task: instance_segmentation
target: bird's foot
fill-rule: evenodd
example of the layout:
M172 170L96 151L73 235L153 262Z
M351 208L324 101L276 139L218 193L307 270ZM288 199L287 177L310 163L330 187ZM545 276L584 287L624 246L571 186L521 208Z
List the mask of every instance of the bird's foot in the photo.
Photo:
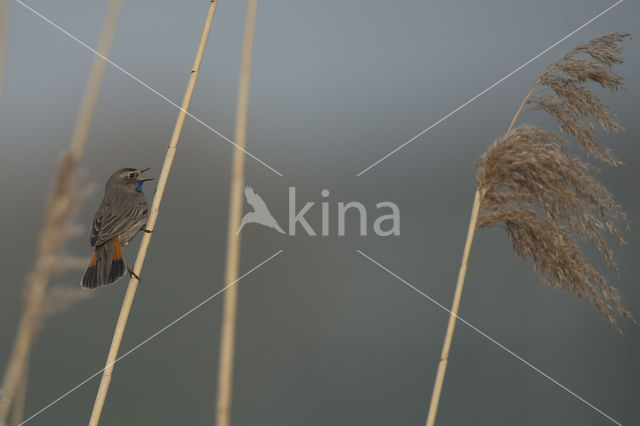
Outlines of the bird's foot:
M142 227L141 230L145 233L149 233L149 234L153 233L153 230L149 230L144 227Z
M128 274L129 272L130 278L131 278L135 277L140 283L141 279L132 269L127 266Z

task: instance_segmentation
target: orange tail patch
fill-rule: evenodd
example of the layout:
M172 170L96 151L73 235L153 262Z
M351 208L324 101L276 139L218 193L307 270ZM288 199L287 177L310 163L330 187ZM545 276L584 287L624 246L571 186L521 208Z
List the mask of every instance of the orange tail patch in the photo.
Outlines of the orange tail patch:
M116 261L122 259L123 259L123 255L121 242L119 236L115 236L112 240L114 248L113 250L112 261Z
M94 250L88 266L89 268L95 266L97 262L97 254L96 250Z
M110 269L108 275L107 282L101 285L107 285L112 283L116 281L125 275L126 270L126 266L123 255L121 242L119 236L115 236L111 241L113 245L113 251L111 259L111 264Z
M85 288L95 288L111 284L121 278L126 273L126 265L124 259L120 237L116 236L94 250L87 269L81 280L81 286Z

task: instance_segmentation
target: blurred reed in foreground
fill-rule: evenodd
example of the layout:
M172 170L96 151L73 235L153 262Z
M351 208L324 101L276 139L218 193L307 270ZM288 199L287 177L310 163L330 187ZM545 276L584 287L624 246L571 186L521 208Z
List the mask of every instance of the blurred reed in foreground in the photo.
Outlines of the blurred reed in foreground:
M238 281L238 273L240 258L241 237L238 233L243 209L244 166L249 95L251 62L257 10L257 0L249 0L246 18L240 74L236 115L235 136L236 149L234 151L230 189L230 197L226 255L225 285L230 286L224 293L224 304L221 328L216 411L216 426L229 426L231 414L237 307L238 285L229 285Z
M34 338L46 307L51 306L50 291L47 287L52 277L70 269L80 270L87 259L78 259L66 253L64 247L68 241L82 234L82 228L75 222L75 216L82 201L88 193L80 191L77 184L78 174L77 164L72 153L68 152L60 163L54 185L51 192L45 213L45 222L40 236L35 264L25 284L25 304L15 340L2 383L2 393L0 397L0 424L4 424L7 418L12 400L26 370Z
M47 290L47 294L43 303L39 321L36 327L37 331L45 326L47 318L60 313L71 307L75 303L87 299L93 295L93 293L88 292L76 285L72 287L65 285L54 285ZM28 379L29 375L29 360L30 354L27 354L24 362L23 371L15 396L11 411L11 426L19 426L23 421L26 404ZM69 266L80 271L85 268L81 265L89 259L84 259L73 260Z
M101 88L106 62L100 57L96 55L94 59L77 118L69 150L64 155L59 164L46 207L44 223L40 236L35 264L26 284L26 299L16 338L2 384L0 399L0 425L5 423L14 394L26 372L27 364L37 326L45 308L50 309L53 302L47 304L47 287L53 275L71 268L82 269L86 259L77 259L64 253L64 244L72 238L84 234L83 230L75 221L75 215L81 203L87 197L86 178L79 173L79 162L84 152L89 130ZM97 48L102 55L108 57L114 36L122 0L110 0ZM78 185L81 181L86 184L82 191Z
M565 290L585 298L617 328L615 312L633 320L629 312L625 310L616 291L591 264L580 247L581 243L588 242L600 251L608 265L615 269L611 250L606 243L607 233L613 234L619 243L623 243L619 224L627 225L626 216L597 178L599 170L568 150L569 136L585 149L588 156L615 166L619 164L611 152L597 144L595 124L610 132L622 129L614 120L609 108L585 85L590 82L612 91L622 88L622 78L611 70L614 65L621 64L619 43L629 34L612 33L592 40L573 49L547 68L534 82L520 105L505 134L496 140L479 160L477 168L477 187L461 265L426 424L432 426L435 421L463 287L471 245L476 228L502 224L512 241L515 253L533 263L534 268L548 285ZM544 130L536 126L524 125L512 128L526 105L532 110L545 111L558 121L560 132Z

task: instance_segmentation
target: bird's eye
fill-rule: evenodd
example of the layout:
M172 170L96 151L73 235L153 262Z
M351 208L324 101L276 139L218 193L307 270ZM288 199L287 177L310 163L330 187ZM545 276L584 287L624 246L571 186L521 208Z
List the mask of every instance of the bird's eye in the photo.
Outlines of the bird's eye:
M136 177L135 173L131 173L128 175L130 179L134 179Z

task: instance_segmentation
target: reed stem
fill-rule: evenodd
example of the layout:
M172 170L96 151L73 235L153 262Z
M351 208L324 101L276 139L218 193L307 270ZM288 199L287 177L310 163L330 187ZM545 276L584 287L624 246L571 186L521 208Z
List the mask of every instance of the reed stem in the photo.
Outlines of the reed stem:
M11 423L12 426L19 426L22 422L24 416L24 412L26 404L27 389L28 383L28 370L29 364L28 359L25 364L19 386L17 390L16 397L12 410Z
M158 216L159 208L169 175L188 108L195 88L200 66L214 17L217 4L217 0L211 0L208 9L193 65L185 92L162 168L146 225L147 229L153 230ZM89 423L90 426L96 426L100 418L110 383L115 362L138 285L138 281L133 275L129 282L115 330ZM134 273L139 277L145 260L152 233L144 233L141 242L133 269Z
M616 293L588 261L573 238L573 234L591 242L603 252L606 261L613 265L612 254L600 232L606 226L592 214L598 212L609 231L615 234L619 242L624 242L614 223L617 219L626 222L626 217L614 202L606 189L595 180L594 169L574 156L568 157L563 149L564 138L556 133L545 131L534 126L521 126L512 131L514 125L537 86L551 88L555 94L544 96L534 95L534 108L548 112L558 120L562 131L571 134L591 154L613 165L618 164L616 159L596 143L593 131L596 121L606 130L618 130L622 127L613 120L606 105L581 84L590 81L613 91L622 87L622 78L610 70L613 65L622 63L619 44L629 34L613 33L592 40L575 48L548 67L536 80L525 95L504 135L496 141L482 157L476 178L478 183L453 302L431 399L426 426L434 425L466 273L468 259L483 199L487 196L482 226L504 223L517 255L532 261L546 283L555 288L564 288L590 300L599 311L615 326L614 309L624 316L632 318L630 313L623 308ZM579 54L591 56L591 62L574 58ZM535 209L534 202L539 202L543 209Z
M45 214L45 222L39 238L37 259L34 268L27 281L25 307L22 314L15 341L2 384L0 399L0 425L5 424L13 397L23 375L47 292L47 287L52 274L51 261L60 245L59 235L61 226L69 219L74 196L70 193L78 163L84 152L85 144L102 83L106 62L97 54L94 59L75 126L70 148L59 164L54 185L50 193ZM102 55L108 58L117 23L120 9L123 0L110 0L97 48Z
M2 385L2 393L0 396L0 425L4 425L6 421L16 390L19 384L28 359L34 335L37 328L39 317L39 313L43 302L48 280L48 274L44 269L44 261L39 259L34 272L27 283L28 293L26 305L23 311L16 338L9 360Z
M537 85L537 81L536 84L532 85L528 92L527 92L515 114L506 132L507 134L512 129L517 119L524 107L527 101Z
M426 425L430 426L434 425L446 371L450 349L461 299L467 268L468 259L474 236L483 195L480 190L476 190L464 249L453 300L442 350L432 394Z
M239 148L234 151L230 189L229 219L228 223L225 283L237 282L240 256L241 237L237 233L241 220L243 200L242 196L244 183L244 166L248 110L251 65L257 8L257 0L250 0L247 9L238 93L235 133L235 142ZM236 327L238 286L234 285L227 289L224 296L224 303L220 344L217 401L216 410L216 426L230 426L232 396L234 356Z
M93 116L101 90L102 84L107 63L101 56L95 55L94 59L80 109L78 115L71 142L70 150L77 160L83 153ZM109 57L123 0L111 0L109 3L107 13L100 38L96 50L101 53L104 57Z
M460 267L451 310L442 350L430 403L426 426L432 426L434 425L447 366L449 353L451 345L464 284L467 268L468 259L477 224L478 216L484 194L480 189L476 189L464 251ZM518 108L506 132L507 134L512 128L530 96L537 85L535 83L526 94Z

